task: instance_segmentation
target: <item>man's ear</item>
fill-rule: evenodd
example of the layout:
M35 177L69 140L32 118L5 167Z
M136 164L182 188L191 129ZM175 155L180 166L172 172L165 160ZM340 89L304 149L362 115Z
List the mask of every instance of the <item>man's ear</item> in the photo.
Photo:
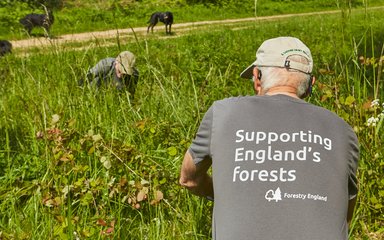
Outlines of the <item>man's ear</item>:
M307 97L311 95L312 93L312 89L315 82L316 81L314 76L312 75L311 74L308 80L309 81L308 85L308 88L303 96L299 97L301 98L302 98L302 99Z
M314 77L312 74L312 85L313 87L316 81L315 75Z
M261 74L260 75L260 70L255 67L253 70L253 75L254 85L253 85L255 93L258 94L262 93L261 92L261 82L260 78Z

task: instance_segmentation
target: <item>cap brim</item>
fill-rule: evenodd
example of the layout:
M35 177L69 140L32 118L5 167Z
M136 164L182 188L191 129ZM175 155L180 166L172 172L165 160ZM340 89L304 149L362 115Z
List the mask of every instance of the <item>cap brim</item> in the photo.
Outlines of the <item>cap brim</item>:
M128 66L128 63L126 66L128 67L126 67L122 64L120 64L120 67L121 73L131 75L133 74L133 68Z
M246 68L240 75L241 78L252 79L253 75L253 70L255 66L256 65L252 64Z

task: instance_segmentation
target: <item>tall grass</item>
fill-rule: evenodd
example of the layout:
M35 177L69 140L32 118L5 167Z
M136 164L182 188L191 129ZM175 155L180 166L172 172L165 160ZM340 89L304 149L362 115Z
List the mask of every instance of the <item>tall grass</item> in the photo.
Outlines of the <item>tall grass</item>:
M140 38L136 41L103 48L92 48L82 51L59 51L53 46L23 59L12 55L1 59L0 97L0 239L104 239L110 237L114 239L210 239L212 203L189 194L178 186L178 173L182 157L192 138L204 113L213 101L230 96L252 94L251 84L239 78L240 71L253 60L257 47L267 38L288 35L300 38L309 46L315 59L315 73L319 83L309 101L335 111L353 126L361 142L361 158L359 171L360 191L355 217L351 226L351 239L380 239L383 235L383 167L383 125L367 126L367 119L383 110L383 106L370 107L371 102L376 98L383 102L383 85L378 76L382 72L378 58L382 56L381 27L383 17L380 11L345 15L305 17L281 21L244 23L231 27L216 27L175 38ZM140 80L134 100L125 93L109 88L93 89L88 86L78 87L76 82L84 76L85 70L102 58L117 55L124 48L136 53Z

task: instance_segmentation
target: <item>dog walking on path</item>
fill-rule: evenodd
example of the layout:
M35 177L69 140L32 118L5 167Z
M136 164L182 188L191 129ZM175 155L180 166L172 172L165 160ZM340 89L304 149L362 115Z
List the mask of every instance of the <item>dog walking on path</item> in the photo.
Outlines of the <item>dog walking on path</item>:
M28 33L30 35L33 28L36 27L41 27L45 29L46 33L49 38L50 32L50 28L51 26L54 22L54 17L52 11L50 10L45 9L45 13L44 14L40 14L32 13L27 15L19 21L24 27L25 29Z
M146 23L149 23L149 25L147 29L147 33L149 33L150 28L152 32L154 27L159 21L164 23L165 25L166 30L166 34L171 34L171 26L173 23L173 16L172 12L156 12L151 15L150 20Z

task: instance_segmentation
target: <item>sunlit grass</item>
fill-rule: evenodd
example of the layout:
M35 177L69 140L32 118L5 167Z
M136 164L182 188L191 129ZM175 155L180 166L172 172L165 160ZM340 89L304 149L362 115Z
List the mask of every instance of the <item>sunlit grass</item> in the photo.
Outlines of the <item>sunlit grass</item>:
M102 1L71 1L67 0L62 2L61 7L57 6L54 10L55 22L51 29L52 36L55 37L65 34L79 33L84 32L126 28L132 27L147 26L147 22L151 14L156 11L172 11L175 16L175 23L193 22L207 20L212 20L229 19L260 16L267 16L296 13L315 12L319 11L341 9L349 7L356 9L363 9L367 6L372 7L384 5L384 0L371 0L367 1L359 0L336 1L322 0L288 1L211 1L221 3L217 5L208 2L192 5L188 5L188 1L183 0L177 1L164 1L158 0L136 1L114 1L110 0ZM1 7L0 11L4 16L0 25L0 39L24 39L29 37L18 21L24 15L32 12L43 13L43 9L39 9L39 5L35 9L27 4L23 4L10 2ZM43 29L37 28L32 31L32 38L39 36L44 36L45 33ZM255 2L257 3L255 12Z

